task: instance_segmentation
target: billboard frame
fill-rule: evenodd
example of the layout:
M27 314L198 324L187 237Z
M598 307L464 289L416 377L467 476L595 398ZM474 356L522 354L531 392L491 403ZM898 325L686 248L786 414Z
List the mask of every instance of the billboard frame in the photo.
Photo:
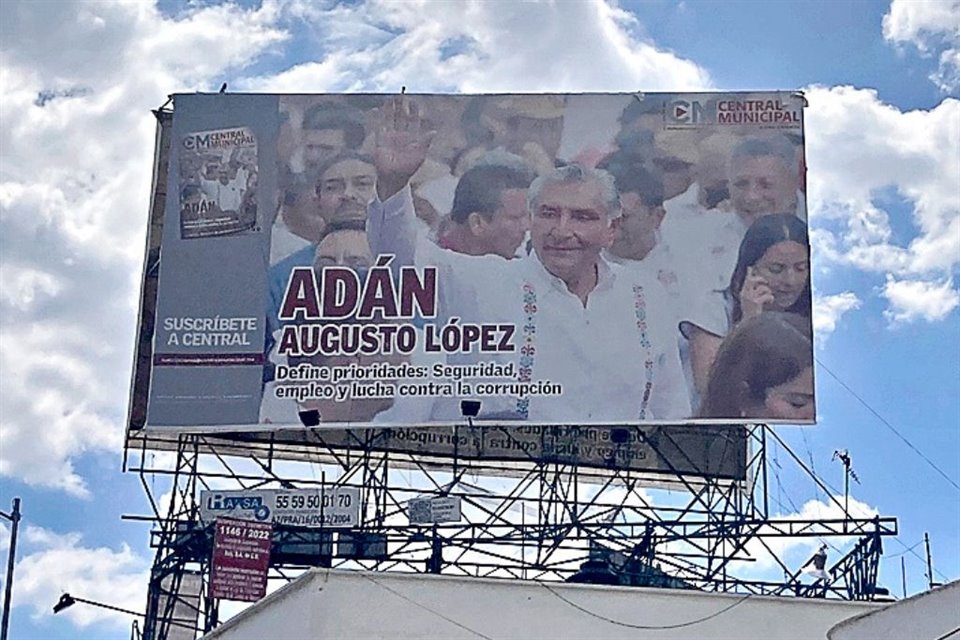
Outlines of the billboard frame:
M464 465L496 475L519 475L538 462L534 458L505 460L487 456L469 458L453 455L416 453L359 441L354 446L330 447L325 444L323 430L280 429L271 431L245 430L232 433L217 429L210 433L195 429L146 430L146 400L151 378L153 339L156 316L156 289L161 258L160 250L167 192L164 177L169 171L173 111L163 107L152 112L157 121L156 145L149 215L133 361L124 448L124 469L130 450L175 451L181 446L185 435L196 434L207 443L212 454L251 454L257 452L267 455L269 459L318 460L336 464L343 453L394 455L396 464L412 469L425 462L432 465ZM671 477L679 474L668 469L643 473L636 469L648 484L671 484ZM610 474L594 464L583 467L587 476L592 475L599 479ZM687 478L693 482L710 477L725 479L721 476L699 473L694 468ZM737 473L725 478L734 482L747 479L745 473ZM464 425L456 423L449 426L453 429L474 428L472 422ZM620 427L631 430L656 429L648 425L644 427ZM751 452L744 450L743 455L744 468ZM444 429L432 425L429 429ZM491 430L499 427L485 426Z
M218 425L169 426L146 427L146 417L141 415L147 408L138 406L141 402L140 394L149 391L153 365L146 356L153 354L143 339L153 331L156 321L156 280L151 283L150 278L158 267L158 252L164 217L167 185L162 177L169 175L170 149L172 134L172 109L162 109L155 112L159 121L157 138L158 148L155 155L151 212L145 251L144 273L141 283L140 313L138 319L137 344L127 423L128 433L140 427L164 429L173 432L206 432L217 430L234 433L245 430L260 431L264 429L263 425L248 424L228 426ZM801 91L757 91L753 92L704 92L685 94L644 94L640 92L633 94L641 101L647 96L681 96L685 95L708 96L744 96L764 94L784 99L799 100L806 104ZM730 424L730 419L689 419L663 421L669 424ZM582 96L587 94L527 94L535 97ZM464 98L477 97L490 98L507 97L515 94L488 94L483 96L463 96ZM284 94L277 98L310 97L332 97L328 96L306 96L302 94ZM363 97L383 99L394 97L388 94L368 95ZM798 108L799 126L802 132L803 120L803 107ZM411 98L429 97L433 94L406 94ZM357 428L352 424L339 424L332 428ZM230 94L239 97L253 97L258 94ZM613 96L614 94L588 94L602 96ZM668 102L662 107L666 112ZM168 133L165 141L162 135Z

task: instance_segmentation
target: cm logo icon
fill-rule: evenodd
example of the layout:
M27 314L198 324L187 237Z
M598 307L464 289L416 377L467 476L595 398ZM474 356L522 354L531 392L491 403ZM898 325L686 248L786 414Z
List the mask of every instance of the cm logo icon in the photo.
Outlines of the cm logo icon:
M705 105L698 101L692 100L676 100L668 103L666 113L668 123L694 125L710 121L708 116L715 111L713 101L710 102Z

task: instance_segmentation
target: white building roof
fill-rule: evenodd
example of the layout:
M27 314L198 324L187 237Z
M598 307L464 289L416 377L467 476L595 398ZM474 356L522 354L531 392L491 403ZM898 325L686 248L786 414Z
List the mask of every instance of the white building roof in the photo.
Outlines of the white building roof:
M397 640L405 638L448 639L557 638L664 639L756 638L766 640L826 639L828 630L842 620L881 608L879 604L818 599L766 597L682 590L535 582L528 580L500 580L454 576L314 569L258 602L204 637L210 640L262 640L266 638L379 638Z
M948 584L895 603L881 609L864 613L839 623L828 632L828 640L899 640L907 638L914 640L941 640L960 638L960 580Z

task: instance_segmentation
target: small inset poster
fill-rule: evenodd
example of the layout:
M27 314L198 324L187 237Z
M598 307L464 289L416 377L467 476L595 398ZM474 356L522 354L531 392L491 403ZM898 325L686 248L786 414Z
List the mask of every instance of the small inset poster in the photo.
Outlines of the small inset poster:
M233 234L255 228L257 221L256 189L258 169L256 139L251 129L244 127L190 133L183 138L179 159L179 190L181 239L198 238Z

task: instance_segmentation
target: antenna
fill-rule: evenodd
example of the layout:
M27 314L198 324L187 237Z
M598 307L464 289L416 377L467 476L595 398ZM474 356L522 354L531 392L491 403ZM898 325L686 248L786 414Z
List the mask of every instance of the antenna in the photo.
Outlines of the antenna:
M844 508L845 516L849 519L849 482L852 477L857 484L861 484L858 476L852 467L852 459L847 449L835 450L831 460L839 460L843 463L845 472L844 493Z
M934 581L934 573L930 543L929 532L924 532L924 539L926 554L926 565L928 581L928 588L931 590L936 587L941 585Z

